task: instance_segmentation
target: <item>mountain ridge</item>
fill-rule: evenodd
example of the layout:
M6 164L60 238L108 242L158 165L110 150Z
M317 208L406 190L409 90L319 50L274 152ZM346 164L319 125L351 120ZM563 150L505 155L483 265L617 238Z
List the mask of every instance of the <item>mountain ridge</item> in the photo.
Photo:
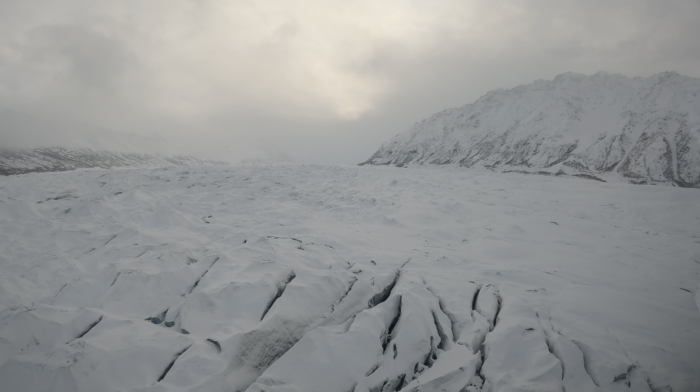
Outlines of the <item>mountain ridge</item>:
M44 147L23 149L0 149L0 175L12 175L36 172L52 172L73 170L83 168L98 168L107 169L121 167L142 168L172 166L212 165L226 164L225 162L206 160L186 155L180 155L166 156L158 154L151 154L132 152L124 152L104 150L96 150L85 148Z
M150 167L214 164L248 164L252 163L269 164L288 162L293 159L253 138L244 141L223 135L210 135L206 137L193 137L185 138L177 133L169 134L167 138L155 131L147 132L121 132L84 122L69 122L56 118L36 116L31 114L6 109L0 111L0 175L72 170L77 168Z
M601 72L588 76L569 72L556 76L552 81L542 80L505 90L499 89L488 92L473 103L461 107L444 110L416 123L412 128L384 143L376 153L362 164L405 166L411 164L450 164L468 167L484 167L492 170L538 172L590 176L635 183L670 184L686 187L700 186L700 80L670 72L660 73L647 78L639 77L629 78L621 75Z

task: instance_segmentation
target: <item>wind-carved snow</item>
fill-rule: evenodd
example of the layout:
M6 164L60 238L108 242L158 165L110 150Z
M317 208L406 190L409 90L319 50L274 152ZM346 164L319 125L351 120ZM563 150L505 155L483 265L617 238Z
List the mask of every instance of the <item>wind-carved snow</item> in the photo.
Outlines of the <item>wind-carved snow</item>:
M698 304L700 200L693 189L652 187L442 168L279 166L200 167L52 173L0 178L0 384L5 390L54 391L195 391L404 392L587 391L692 391L700 389L700 337L694 327L700 323Z
M484 167L501 171L519 171L551 175L571 175L611 181L623 180L635 183L670 183L687 187L700 186L700 80L671 73L663 73L647 78L633 78L601 73L590 76L568 73L557 76L553 81L541 81L507 90L498 90L490 92L472 104L438 113L417 123L412 129L388 141L365 163L378 165L451 164L469 167Z

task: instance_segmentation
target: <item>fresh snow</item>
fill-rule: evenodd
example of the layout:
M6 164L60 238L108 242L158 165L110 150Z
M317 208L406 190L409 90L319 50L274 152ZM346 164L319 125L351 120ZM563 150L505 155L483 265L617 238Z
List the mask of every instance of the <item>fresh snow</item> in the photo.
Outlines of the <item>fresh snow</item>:
M355 167L291 165L260 166L253 165L147 169L85 170L0 177L0 391L284 391L288 392L447 391L700 391L700 200L695 189L644 186L451 167Z

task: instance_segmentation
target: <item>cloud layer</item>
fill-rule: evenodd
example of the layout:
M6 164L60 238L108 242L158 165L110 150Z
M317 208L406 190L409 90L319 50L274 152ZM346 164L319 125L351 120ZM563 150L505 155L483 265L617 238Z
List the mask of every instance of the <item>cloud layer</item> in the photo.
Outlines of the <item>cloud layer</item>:
M696 0L589 0L497 0L486 2L473 0L432 2L405 0L370 1L302 0L298 1L130 0L0 0L0 108L68 121L85 122L121 131L154 132L204 148L222 139L276 145L303 160L321 162L357 162L365 159L382 141L438 109L466 104L489 90L510 87L567 71L593 73L599 70L640 77L668 70L700 78L700 3Z

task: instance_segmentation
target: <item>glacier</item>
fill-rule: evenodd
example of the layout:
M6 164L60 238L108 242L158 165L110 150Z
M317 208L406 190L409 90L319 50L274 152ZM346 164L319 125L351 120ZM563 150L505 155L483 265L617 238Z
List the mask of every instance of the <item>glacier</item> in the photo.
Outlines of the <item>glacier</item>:
M591 181L445 166L337 166L284 164L278 165L205 166L71 171L0 177L0 390L14 391L92 392L97 391L405 392L598 391L690 392L700 390L700 230L700 200L695 189Z

